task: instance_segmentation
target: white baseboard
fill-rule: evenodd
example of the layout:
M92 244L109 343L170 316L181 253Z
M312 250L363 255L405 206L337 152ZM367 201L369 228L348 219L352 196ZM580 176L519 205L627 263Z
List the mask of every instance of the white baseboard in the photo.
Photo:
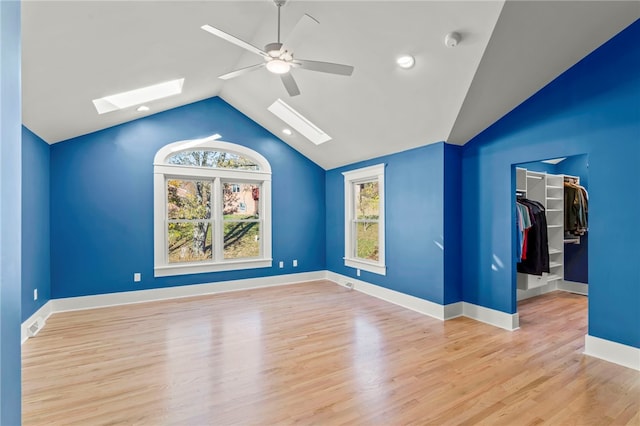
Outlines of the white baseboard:
M464 316L464 308L465 302L458 302L444 305L444 320L452 319L458 317Z
M46 323L46 321L53 312L53 305L52 300L49 300L26 320L21 324L21 345L29 338L28 327L35 322L40 318Z
M27 327L40 316L45 320L53 313L89 309L170 299L196 296L252 289L294 284L326 279L326 271L310 272L220 282L214 283L198 284L113 293L55 299L50 300L21 325L21 339L23 344L28 338Z
M517 330L519 327L519 317L517 313L511 314L473 304L467 302L463 302L463 315L469 318L511 331Z
M211 283L178 286L114 293L56 299L52 300L54 304L54 312L60 312L95 308L179 298L212 294L292 284L324 279L325 275L324 271L245 279Z
M349 287L346 283L351 283L353 289L372 296L423 314L442 320L446 319L445 312L445 306L416 297L382 287L326 270L326 279L345 287Z
M402 293L384 288L379 286L329 271L327 271L327 279L332 281L342 286L348 287L347 283L353 284L353 289L414 311L442 320L446 320L461 316L465 316L485 323L511 331L519 328L518 314L510 314L464 302L458 302L446 305L442 305Z
M446 305L442 305L392 290L329 271L327 272L326 278L344 287L348 287L347 282L353 285L353 289L389 302L441 320L446 320L461 316L465 316L485 323L511 331L519 328L519 319L518 314L510 314L464 302L458 302Z
M638 348L603 339L589 335L585 335L585 347L584 354L590 356L602 359L606 361L614 363L633 369L640 371L640 348Z
M560 280L558 284L558 290L566 291L583 295L588 295L588 284L576 282Z
M446 305L442 305L329 271L317 271L303 273L211 283L152 289L50 300L21 324L21 340L23 344L28 338L27 327L40 318L46 321L52 313L88 309L169 299L187 297L293 284L326 279L345 287L350 282L355 290L423 314L442 320L463 316L511 331L519 328L519 314L510 314L465 302L458 302ZM640 371L640 349L588 335L585 338L585 354Z

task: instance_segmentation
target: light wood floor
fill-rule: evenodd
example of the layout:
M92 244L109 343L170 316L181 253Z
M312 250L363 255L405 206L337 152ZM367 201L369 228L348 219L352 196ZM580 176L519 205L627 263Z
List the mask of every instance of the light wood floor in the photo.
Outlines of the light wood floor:
M520 304L522 330L509 332L465 318L442 322L327 282L310 283L202 297L55 314L41 333L23 345L23 421L25 425L112 425L119 424L154 425L238 425L310 424L319 425L482 424L493 425L572 424L577 425L640 424L640 372L582 355L588 303L585 297L557 291Z

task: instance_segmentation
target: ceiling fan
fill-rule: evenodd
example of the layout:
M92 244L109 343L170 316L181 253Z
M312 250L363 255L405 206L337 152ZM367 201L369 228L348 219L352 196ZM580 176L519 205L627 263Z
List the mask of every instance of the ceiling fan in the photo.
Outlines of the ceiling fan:
M280 39L280 24L281 8L287 0L273 0L278 9L277 41L266 45L262 50L238 38L210 25L202 25L202 29L227 41L263 57L264 62L236 70L218 77L225 80L239 76L264 67L271 72L279 75L289 95L295 96L301 93L291 73L291 68L300 68L315 71L348 76L353 73L354 66L325 62L306 60L294 58L293 53L298 36L308 28L319 23L312 17L306 14L300 19L286 40L282 43Z

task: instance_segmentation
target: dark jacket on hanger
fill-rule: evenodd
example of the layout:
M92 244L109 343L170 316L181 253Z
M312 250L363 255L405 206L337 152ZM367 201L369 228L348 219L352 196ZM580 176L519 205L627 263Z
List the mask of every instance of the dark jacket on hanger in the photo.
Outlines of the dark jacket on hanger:
M550 272L547 225L545 210L544 206L539 202L527 199L518 199L518 202L525 205L529 210L531 214L532 224L528 231L527 237L526 258L517 264L517 271L523 273L537 275L542 275L543 272Z
M568 182L564 182L564 210L565 214L564 227L565 231L574 235L584 235L588 226L588 200L586 190L581 186Z

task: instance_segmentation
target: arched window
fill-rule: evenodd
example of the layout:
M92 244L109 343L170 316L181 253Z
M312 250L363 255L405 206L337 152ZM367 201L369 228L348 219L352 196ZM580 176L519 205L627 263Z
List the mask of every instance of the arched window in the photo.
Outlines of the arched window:
M154 276L164 276L267 267L272 267L271 248L271 170L268 161L260 154L243 146L217 140L220 136L214 135L204 139L175 142L165 146L158 151L154 160Z

